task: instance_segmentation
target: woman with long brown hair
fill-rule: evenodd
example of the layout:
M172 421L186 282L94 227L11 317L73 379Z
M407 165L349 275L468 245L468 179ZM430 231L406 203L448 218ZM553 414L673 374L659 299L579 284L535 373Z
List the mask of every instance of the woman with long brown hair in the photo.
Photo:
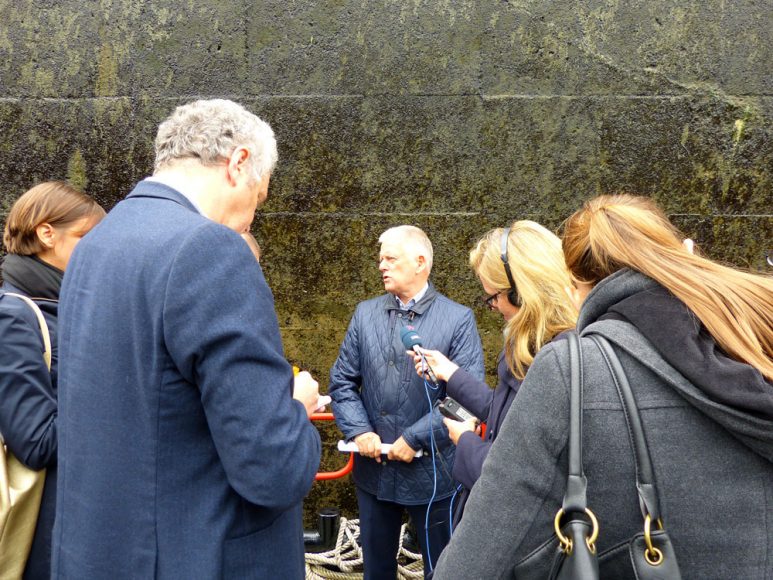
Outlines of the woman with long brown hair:
M618 358L632 390L651 457L660 517L650 524L668 531L683 578L771 578L773 495L773 278L724 266L688 251L678 231L651 199L622 195L593 198L565 222L562 245L581 308L577 324L583 361L582 460L587 481L587 505L597 515L599 535L595 545L603 577L634 578L627 542L647 527L647 490L637 490L639 471L633 457L627 423L615 381L596 338L603 335ZM467 504L465 515L436 567L435 579L508 576L554 534L553 522L567 490L570 363L567 345L554 342L544 347L533 362ZM650 566L662 565L652 550Z
M45 182L37 185L22 195L12 206L5 224L3 240L7 253L1 265L3 284L0 290L0 431L9 451L26 467L36 471L47 469L35 534L24 572L24 579L50 579L51 555L51 536L55 510L57 467L57 369L58 365L57 324L58 299L64 273L74 248L81 238L106 214L94 199L62 182ZM44 361L42 331L34 311L19 298L8 294L18 294L31 299L42 312L51 340L51 372Z

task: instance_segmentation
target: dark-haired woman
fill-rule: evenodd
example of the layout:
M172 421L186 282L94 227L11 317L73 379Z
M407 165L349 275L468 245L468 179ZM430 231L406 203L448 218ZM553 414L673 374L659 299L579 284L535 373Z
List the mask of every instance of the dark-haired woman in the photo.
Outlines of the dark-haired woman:
M59 292L64 272L75 245L105 214L104 210L90 197L63 183L47 182L35 186L20 197L11 208L5 226L3 240L7 253L1 265L3 284L0 288L0 423L0 431L7 447L23 464L34 470L46 469L45 485L33 542L24 573L24 579L46 579L50 577L51 535L55 511L57 444L57 311ZM31 298L43 313L51 339L51 372L43 359L43 340L36 314L22 300L6 293L20 294Z

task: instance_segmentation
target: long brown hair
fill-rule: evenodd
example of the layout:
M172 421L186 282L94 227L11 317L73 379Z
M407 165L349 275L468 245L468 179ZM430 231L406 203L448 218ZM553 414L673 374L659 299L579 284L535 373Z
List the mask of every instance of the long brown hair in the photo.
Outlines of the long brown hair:
M677 297L695 314L723 350L731 357L756 367L769 380L773 380L773 278L728 267L687 251L682 242L683 237L658 206L649 198L626 195L598 196L589 201L565 222L563 237L563 249L568 267L577 281L594 284L624 267L638 271L655 280Z
M565 290L570 285L571 277L565 265L559 237L534 221L522 220L512 223L507 242L508 262L521 302L519 310L507 323L504 331L505 345L505 358L512 374L519 379L523 379L530 364L541 347L559 333L575 326L576 313ZM470 252L470 265L482 282L495 289L506 293L510 288L501 257L501 244L502 228L496 228L484 235ZM502 294L500 301L508 299Z

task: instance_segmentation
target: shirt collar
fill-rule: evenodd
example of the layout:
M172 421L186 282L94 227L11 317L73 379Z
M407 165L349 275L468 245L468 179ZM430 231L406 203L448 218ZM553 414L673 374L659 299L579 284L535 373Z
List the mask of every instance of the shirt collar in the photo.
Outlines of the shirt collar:
M401 310L407 310L420 301L424 297L430 285L426 282L422 289L412 298L406 303L402 302L399 297L395 296L395 298Z
M201 208L192 196L188 192L181 190L176 185L173 189L179 193L189 201L193 206L198 213L207 217L202 211ZM171 187L161 179L154 176L148 176L143 181L158 183Z

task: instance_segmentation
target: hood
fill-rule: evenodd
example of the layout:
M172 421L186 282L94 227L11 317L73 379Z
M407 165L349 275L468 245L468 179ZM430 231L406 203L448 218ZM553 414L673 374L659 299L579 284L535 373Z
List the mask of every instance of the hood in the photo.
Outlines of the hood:
M773 462L773 387L756 368L731 358L720 348L696 316L676 297L655 281L635 271L624 269L605 279L594 288L583 305L578 321L578 330L584 334L591 331L601 333L661 376L688 401L727 429L756 452Z

